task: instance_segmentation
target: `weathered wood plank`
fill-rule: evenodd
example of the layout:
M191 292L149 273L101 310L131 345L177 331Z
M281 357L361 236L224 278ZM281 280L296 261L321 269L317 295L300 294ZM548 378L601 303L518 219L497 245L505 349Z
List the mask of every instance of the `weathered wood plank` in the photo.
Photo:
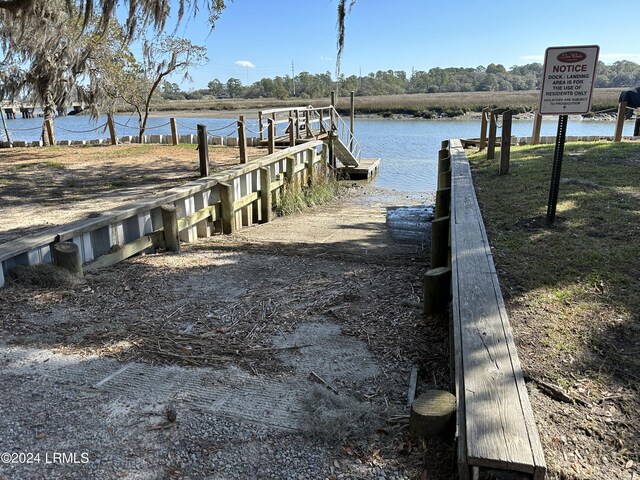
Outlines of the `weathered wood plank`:
M194 226L201 221L209 218L213 221L217 220L219 216L217 212L218 205L212 205L199 210L188 216L178 219L178 229L181 230Z
M84 272L90 272L95 271L101 268L105 268L113 265L125 259L135 255L157 244L159 239L162 235L162 232L158 232L145 236L125 245L118 251L108 254L103 255L91 263L84 266Z
M234 202L234 212L249 205L256 201L260 198L260 192L251 192L238 200Z
M453 226L456 230L457 252L463 254L458 256L458 279L460 316L462 320L461 336L463 347L463 367L465 387L468 446L468 458L473 464L494 467L507 466L526 472L533 464L528 434L522 413L510 355L508 350L491 277L492 273L483 244L479 242L480 232L479 225L466 223Z
M532 474L534 479L542 480L546 469L542 450L502 296L488 240L472 182L469 165L459 142L451 141L452 159L451 215L452 287L454 302L452 307L455 378L458 406L458 459L461 478L468 479L471 467L492 468Z

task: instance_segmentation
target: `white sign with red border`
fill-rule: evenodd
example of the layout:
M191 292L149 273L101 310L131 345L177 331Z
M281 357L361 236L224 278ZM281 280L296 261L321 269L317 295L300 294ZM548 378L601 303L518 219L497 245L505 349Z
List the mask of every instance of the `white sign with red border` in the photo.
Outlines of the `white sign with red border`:
M542 87L540 100L539 113L545 115L586 114L590 112L593 87L595 80L596 67L599 54L599 45L585 46L550 47L546 49L542 83Z

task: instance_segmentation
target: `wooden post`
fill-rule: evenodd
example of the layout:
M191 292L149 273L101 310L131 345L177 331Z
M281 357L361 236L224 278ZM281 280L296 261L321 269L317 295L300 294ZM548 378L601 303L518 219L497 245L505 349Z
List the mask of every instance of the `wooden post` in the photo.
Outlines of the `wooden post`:
M311 131L311 123L310 112L308 108L305 112L305 116L306 134L306 138L311 138L314 136L313 135Z
M450 216L449 215L436 218L432 221L431 230L430 268L444 267L448 265L449 261Z
M163 232L165 247L167 251L180 252L180 246L178 222L178 218L177 214L178 208L172 205L161 205L161 212L163 227Z
M55 145L54 141L53 128L53 124L51 119L47 119L45 122L45 126L48 140L50 146L54 146Z
M622 138L624 123L626 112L627 102L620 102L618 111L618 115L616 125L614 137L614 142L620 142Z
M237 125L238 129L238 141L240 157L240 164L246 164L248 160L247 155L246 134L245 125L245 121L244 116L239 116L239 120Z
M198 143L198 147L200 167L200 176L205 177L209 176L209 167L208 144L208 139L206 126L198 123L197 127Z
M299 111L297 108L294 112L295 126L295 138L296 140L300 138L300 118ZM295 146L295 141L292 145L290 146Z
M333 174L337 176L338 173L336 167L336 158L334 154L334 148L333 144L334 140L334 135L333 130L329 133L328 142L328 164Z
M263 141L264 139L263 125L262 116L262 111L260 111L258 112L259 132L259 137L260 141Z
M486 147L486 143L487 139L486 140L487 130L487 118L488 112L490 112L489 108L485 108L482 110L481 123L480 133L479 146L479 151L483 151Z
M296 137L295 130L295 121L292 115L289 118L289 126L288 130L289 138L289 146L291 147L295 146L295 141Z
M74 274L81 276L83 275L82 262L79 246L72 242L58 242L53 245L53 257L55 265L65 269Z
M330 116L331 130L335 130L335 110L336 96L336 92L332 90L331 95L331 107L333 107L330 112Z
M115 126L112 115L110 113L107 118L107 124L110 136L110 140L112 145L117 145L117 137L116 133Z
M296 161L295 157L286 157L286 170L285 174L287 182L288 187L294 191L298 191L298 184L297 177L295 173L295 169Z
M222 225L223 233L227 234L231 234L236 230L236 226L234 204L233 186L230 184L220 182L218 183L220 191Z
M538 145L540 142L540 136L542 120L542 116L537 110L535 113L534 120L532 136L532 145Z
M409 426L409 430L412 435L420 438L427 439L437 436L441 436L447 438L452 438L455 426L456 397L447 391L441 390L429 390L418 397L413 403L411 407Z
M325 179L327 178L328 162L329 152L329 148L327 144L323 142L322 146L321 157L322 166L321 164L321 170L322 178Z
M436 191L436 201L434 215L434 221L442 217L450 216L450 212L451 188L445 188Z
M438 175L437 186L437 190L439 190L452 187L451 186L451 170L447 170L447 171L440 172Z
M179 144L179 138L177 130L177 126L176 119L172 117L171 119L170 117L170 124L172 140L172 143L174 146Z
M269 223L272 219L272 206L273 200L271 188L272 177L270 167L260 167L260 183L261 215L261 219L260 223Z
M0 116L2 119L3 126L7 140L7 141L9 148L13 148L13 144L10 135L7 125L6 120L4 114L3 116L1 110L0 112ZM10 118L9 116L9 112L10 111L6 110L6 114L8 118Z
M275 152L275 123L274 119L270 118L268 120L268 153L271 154Z
M451 282L451 267L438 267L428 271L424 278L423 284L424 302L424 314L431 315L440 312L446 308L450 300Z
M353 144L354 135L355 121L355 92L351 90L350 95L350 126L349 149L352 150Z
M439 150L438 157L438 173L441 173L450 170L450 156L449 149L445 148Z
M314 162L316 153L315 149L310 149L305 152L307 157L307 161L306 165L307 169L307 182L309 186L313 185L315 174Z
M324 113L323 115L324 109L320 108L318 111L319 115L319 133L321 134L326 132L326 130L324 127L323 121L324 119Z
M489 133L489 137L487 151L487 159L495 159L495 150L496 138L497 124L496 120L497 116L493 111L490 112Z
M502 123L501 146L500 154L499 175L505 175L509 173L510 150L511 142L512 113L509 111L505 111L502 116Z

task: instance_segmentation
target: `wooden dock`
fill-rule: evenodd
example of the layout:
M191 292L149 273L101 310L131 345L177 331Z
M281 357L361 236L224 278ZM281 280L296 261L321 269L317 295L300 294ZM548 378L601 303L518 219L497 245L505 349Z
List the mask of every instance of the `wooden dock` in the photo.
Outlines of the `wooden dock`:
M268 147L271 154L277 148L285 148L314 140L321 140L329 146L330 157L336 157L330 159L329 164L338 168L338 161L345 167L359 168L361 148L351 129L337 112L333 106L316 108L311 106L263 110L258 112L258 120L260 132L260 144Z
M340 163L338 169L342 177L352 180L364 180L371 181L378 175L380 166L381 159L377 158L371 159L360 159L358 167L353 167L345 166Z

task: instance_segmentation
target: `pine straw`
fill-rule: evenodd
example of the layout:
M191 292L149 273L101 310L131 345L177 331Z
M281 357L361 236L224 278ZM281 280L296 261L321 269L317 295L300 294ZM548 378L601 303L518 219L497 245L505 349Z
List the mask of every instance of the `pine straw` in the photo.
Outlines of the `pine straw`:
M82 281L81 277L73 274L67 270L53 265L43 263L31 266L21 265L15 266L9 273L9 279L17 284L22 285L46 287L67 287L75 285Z
M359 437L368 435L381 427L383 423L379 406L368 402L360 402L353 397L342 394L336 394L319 385L313 385L301 403L307 413L306 420L302 426L303 431L307 436L328 441L339 442L353 436Z

